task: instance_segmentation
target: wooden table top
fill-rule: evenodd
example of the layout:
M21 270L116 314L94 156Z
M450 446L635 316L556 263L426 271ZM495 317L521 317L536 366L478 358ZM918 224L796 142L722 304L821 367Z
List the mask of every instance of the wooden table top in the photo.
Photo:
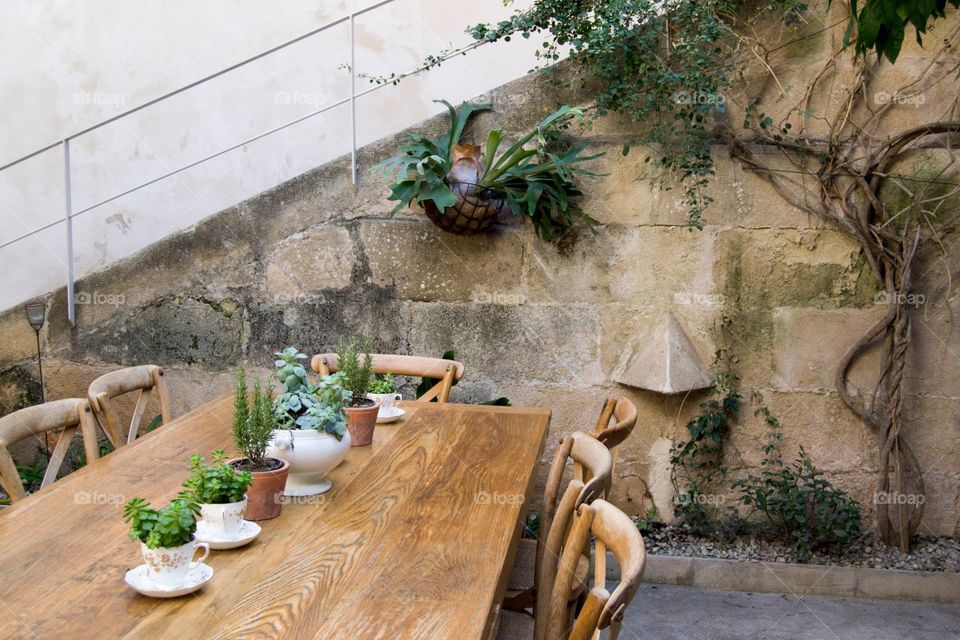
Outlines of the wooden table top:
M327 494L286 504L279 518L261 522L262 534L244 549L212 551L206 562L216 571L212 580L195 594L167 600L142 597L124 583L124 573L142 562L138 543L129 540L121 515L124 502L139 495L158 505L173 497L188 476L188 455L231 447L232 398L224 397L209 403L0 512L0 638L358 638L483 638L492 625L492 611L504 591L549 421L548 410L451 404L401 403L408 413L400 422L378 426L372 446L351 448L344 462L329 475L334 487Z

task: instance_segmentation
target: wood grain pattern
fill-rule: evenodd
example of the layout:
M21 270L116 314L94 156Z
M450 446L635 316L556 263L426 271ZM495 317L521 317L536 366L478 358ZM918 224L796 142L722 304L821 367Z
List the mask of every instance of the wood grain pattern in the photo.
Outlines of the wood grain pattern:
M245 549L212 552L207 562L216 570L213 580L196 594L168 601L141 597L123 584L123 573L141 562L137 545L128 541L121 517L123 501L138 495L158 503L170 499L186 476L188 455L229 446L231 398L225 397L198 409L3 511L0 519L0 638L483 638L492 625L491 611L502 596L550 418L547 410L448 404L402 403L408 414L399 423L378 426L372 446L351 449L342 465L331 473L332 491L285 505L279 518L264 522L262 535Z

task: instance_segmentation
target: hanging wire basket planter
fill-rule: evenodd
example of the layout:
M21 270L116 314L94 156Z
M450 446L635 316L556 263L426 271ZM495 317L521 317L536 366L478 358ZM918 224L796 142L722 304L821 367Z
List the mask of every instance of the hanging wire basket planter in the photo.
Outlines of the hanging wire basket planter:
M476 184L461 182L455 182L447 184L457 196L457 202L441 212L433 201L427 200L422 203L425 214L436 226L445 231L461 235L474 235L485 231L495 222L506 205L506 201L487 189L480 189Z

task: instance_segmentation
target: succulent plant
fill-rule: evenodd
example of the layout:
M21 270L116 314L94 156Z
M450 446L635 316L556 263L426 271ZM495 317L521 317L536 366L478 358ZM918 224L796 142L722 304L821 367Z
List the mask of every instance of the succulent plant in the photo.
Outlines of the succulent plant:
M277 377L283 385L284 392L273 401L273 411L280 429L313 429L334 435L339 441L346 431L346 417L343 407L351 401L352 393L343 387L343 373L338 373L319 378L319 384L315 385L306 379L306 371L300 361L308 357L293 347L288 347L274 354L279 358L274 362L277 368Z

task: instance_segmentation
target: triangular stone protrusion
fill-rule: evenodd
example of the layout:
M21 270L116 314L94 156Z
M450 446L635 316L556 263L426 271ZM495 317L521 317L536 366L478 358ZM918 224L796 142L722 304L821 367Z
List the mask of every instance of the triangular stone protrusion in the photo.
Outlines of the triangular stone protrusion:
M680 393L711 386L712 378L696 349L671 311L667 310L661 321L643 336L639 336L628 344L613 375L614 381L629 386L669 394Z

